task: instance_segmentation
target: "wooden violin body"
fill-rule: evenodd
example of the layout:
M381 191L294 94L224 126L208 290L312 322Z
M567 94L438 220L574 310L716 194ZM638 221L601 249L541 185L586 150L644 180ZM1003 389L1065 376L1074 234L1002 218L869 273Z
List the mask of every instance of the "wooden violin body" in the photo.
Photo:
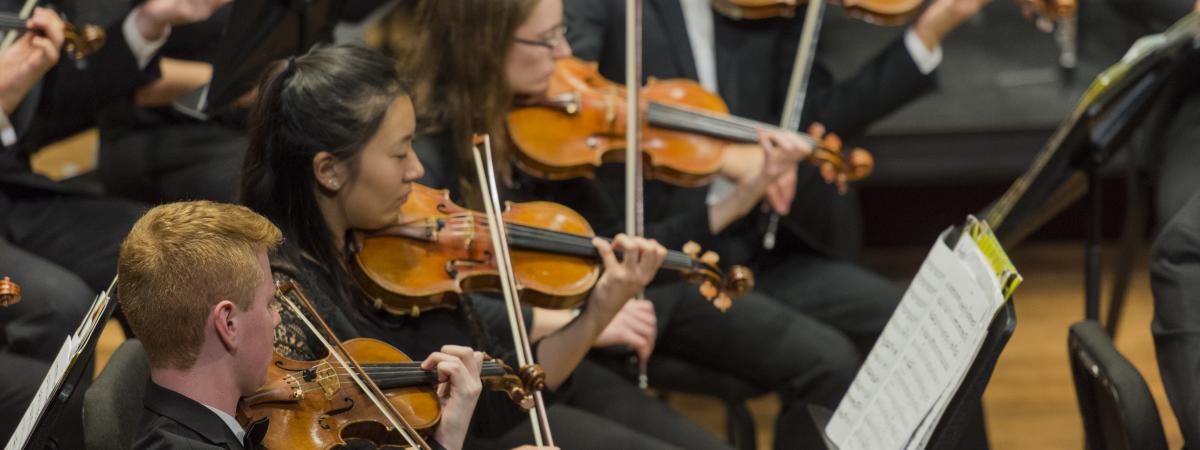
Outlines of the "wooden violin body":
M403 437L392 429L351 380L346 370L329 358L313 361L298 361L276 354L268 367L266 383L254 394L243 399L239 406L239 420L244 426L269 418L269 427L262 441L262 448L277 449L310 448L328 449L344 445L350 440L367 440L378 446L406 446ZM441 414L439 401L436 393L437 373L424 370L401 351L379 340L360 338L344 341L343 346L380 388L388 400L412 427L422 433L427 433L439 422ZM489 389L505 391L515 402L527 409L531 403L531 389L542 389L545 377L536 366L517 375L502 363L489 357L485 360L480 377Z
M842 5L849 16L857 18L872 24L888 26L897 26L907 24L925 0L839 0L830 3ZM797 9L808 3L803 0L711 0L712 7L721 14L734 19L764 19L778 17L794 17L797 13Z
M327 449L346 444L347 439L365 439L380 445L405 445L403 438L380 417L380 412L374 408L337 363L327 358L316 361L297 361L276 354L268 367L266 384L254 395L244 398L240 406L239 422L248 424L269 418L269 428L262 441L263 448L273 449L306 448ZM418 430L430 430L440 420L440 406L436 393L428 386L413 385L410 381L406 387L391 387L390 378L380 375L371 376L407 422ZM368 339L355 339L344 342L344 348L370 373L372 367L411 361L404 353L382 342Z
M1078 6L1076 0L1015 0L1020 6L1033 12L1038 16L1050 20L1061 20L1067 18L1073 17L1077 14Z
M376 302L375 306L397 314L417 314L432 309L456 307L458 299L463 292L499 291L499 279L485 216L452 203L447 191L416 185L401 209L398 224L375 232L354 234L352 249L354 261L352 270L357 282ZM566 309L580 306L600 276L599 256L592 243L593 230L584 218L567 207L549 202L509 203L503 214L511 247L515 277L522 302L543 308ZM726 274L716 267L718 257L710 252L698 257L696 246L685 252L669 252L663 267L679 271L688 279L700 285L703 297L726 307L730 296L735 298L753 287L753 274L747 269L735 266Z
M551 80L547 96L552 100L541 107L517 107L508 114L508 128L512 139L518 150L517 165L527 172L548 179L564 179L590 175L603 163L624 161L625 140L625 87L601 77L594 65L572 58L561 60ZM721 166L724 141L707 136L655 127L644 127L641 150L644 157L646 177L682 186L700 186L706 184ZM728 114L728 110L723 100L689 80L651 80L641 92L642 101L687 106Z
M601 164L624 161L625 133L624 87L606 80L599 73L595 64L568 57L559 61L546 97L509 111L507 119L510 136L516 148L515 161L522 170L544 179L566 179L592 175ZM775 126L731 116L723 100L693 81L684 79L650 80L643 89L641 110L643 126L641 147L646 177L685 187L706 185L722 166L725 147L731 143L758 143L759 130L779 130ZM854 149L849 156L842 156L840 140L801 134L814 148L808 162L828 168L827 183L854 181L871 174L874 159L863 149Z
M400 213L400 224L375 233L358 233L355 237L354 274L361 287L384 308L396 313L413 313L431 309L456 307L459 294L478 291L498 291L500 287L485 217L450 202L447 191L415 185ZM600 274L599 267L589 258L525 251L514 248L512 259L519 283L522 301L547 308L572 308L581 304ZM535 226L546 225L548 229L581 236L592 236L592 230L587 221L573 211L548 201L510 205L503 215L507 223Z

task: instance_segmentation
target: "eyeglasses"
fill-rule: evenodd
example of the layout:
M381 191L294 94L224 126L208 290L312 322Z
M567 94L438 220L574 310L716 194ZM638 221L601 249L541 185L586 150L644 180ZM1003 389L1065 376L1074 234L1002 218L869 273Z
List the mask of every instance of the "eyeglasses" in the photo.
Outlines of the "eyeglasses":
M553 50L565 41L566 37L567 28L566 24L562 24L555 29L551 31L552 35L548 38L539 40L522 38L518 37L513 39L515 42L528 45L538 46Z

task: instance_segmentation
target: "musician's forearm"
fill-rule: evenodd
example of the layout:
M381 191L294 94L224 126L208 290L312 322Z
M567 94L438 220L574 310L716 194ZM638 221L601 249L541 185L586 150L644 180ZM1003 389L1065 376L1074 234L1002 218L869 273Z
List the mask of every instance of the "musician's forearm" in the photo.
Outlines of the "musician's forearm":
M212 66L206 63L166 58L162 58L160 64L162 77L151 84L137 91L135 97L136 105L143 107L155 107L168 106L187 93L199 88L210 81L212 76Z
M749 213L758 204L766 190L768 184L762 176L738 184L735 190L709 207L709 214L710 232L715 235L723 230L737 220Z
M612 319L614 312L602 311L598 308L589 308L564 327L544 338L539 345L537 359L545 371L547 387L553 390L559 388L567 379L590 349L598 336Z

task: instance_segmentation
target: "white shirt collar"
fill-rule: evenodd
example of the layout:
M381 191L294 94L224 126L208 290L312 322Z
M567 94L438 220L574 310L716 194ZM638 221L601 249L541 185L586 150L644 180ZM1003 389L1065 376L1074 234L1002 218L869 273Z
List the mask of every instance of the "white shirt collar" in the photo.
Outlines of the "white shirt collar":
M225 412L221 410L202 403L201 404L205 407L217 415L228 427L234 434L240 442L243 441L246 433L236 419Z
M707 90L714 93L718 91L718 78L716 66L713 10L709 0L680 0L690 45L692 52L698 79L701 85Z

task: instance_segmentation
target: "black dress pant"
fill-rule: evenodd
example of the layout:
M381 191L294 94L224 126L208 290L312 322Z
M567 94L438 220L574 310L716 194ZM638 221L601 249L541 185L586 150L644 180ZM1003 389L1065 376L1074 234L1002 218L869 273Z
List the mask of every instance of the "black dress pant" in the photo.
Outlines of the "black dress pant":
M765 257L762 263L756 265L755 273L758 289L795 310L833 328L850 339L865 357L883 330L904 294L903 288L878 274L852 262L825 257L811 252L792 251L772 254Z
M100 149L98 171L108 193L152 204L188 200L209 200L228 203L237 202L240 177L247 142L243 131L217 123L178 123L149 128L107 133L103 136Z
M1200 178L1195 175L1200 166L1200 128L1196 121L1200 116L1200 93L1193 93L1184 99L1166 127L1165 132L1161 138L1161 160L1155 169L1154 177L1157 185L1155 197L1156 217L1158 226L1164 226L1181 211L1190 198L1200 190Z
M672 410L664 403L643 393L632 384L615 373L585 358L572 374L568 388L547 410L556 446L565 449L699 449L729 449L728 445ZM529 421L525 420L495 440L468 444L468 448L507 449L533 442L532 431Z
M851 341L839 331L806 315L795 312L783 303L756 290L736 299L729 311L721 312L700 296L695 285L681 281L652 287L646 295L654 304L659 326L655 355L667 355L735 376L764 390L776 392L780 398L781 410L775 426L775 449L816 448L823 442L808 413L807 404L815 404L834 408L852 381L863 358ZM652 377L651 384L670 385L671 380L657 380Z
M8 191L0 184L0 203L7 203L0 211L0 237L13 246L42 259L65 272L70 273L83 280L94 293L107 289L114 277L120 245L134 223L146 209L142 206L129 201L106 197L46 192ZM0 255L0 270L7 270L5 266L17 264Z

